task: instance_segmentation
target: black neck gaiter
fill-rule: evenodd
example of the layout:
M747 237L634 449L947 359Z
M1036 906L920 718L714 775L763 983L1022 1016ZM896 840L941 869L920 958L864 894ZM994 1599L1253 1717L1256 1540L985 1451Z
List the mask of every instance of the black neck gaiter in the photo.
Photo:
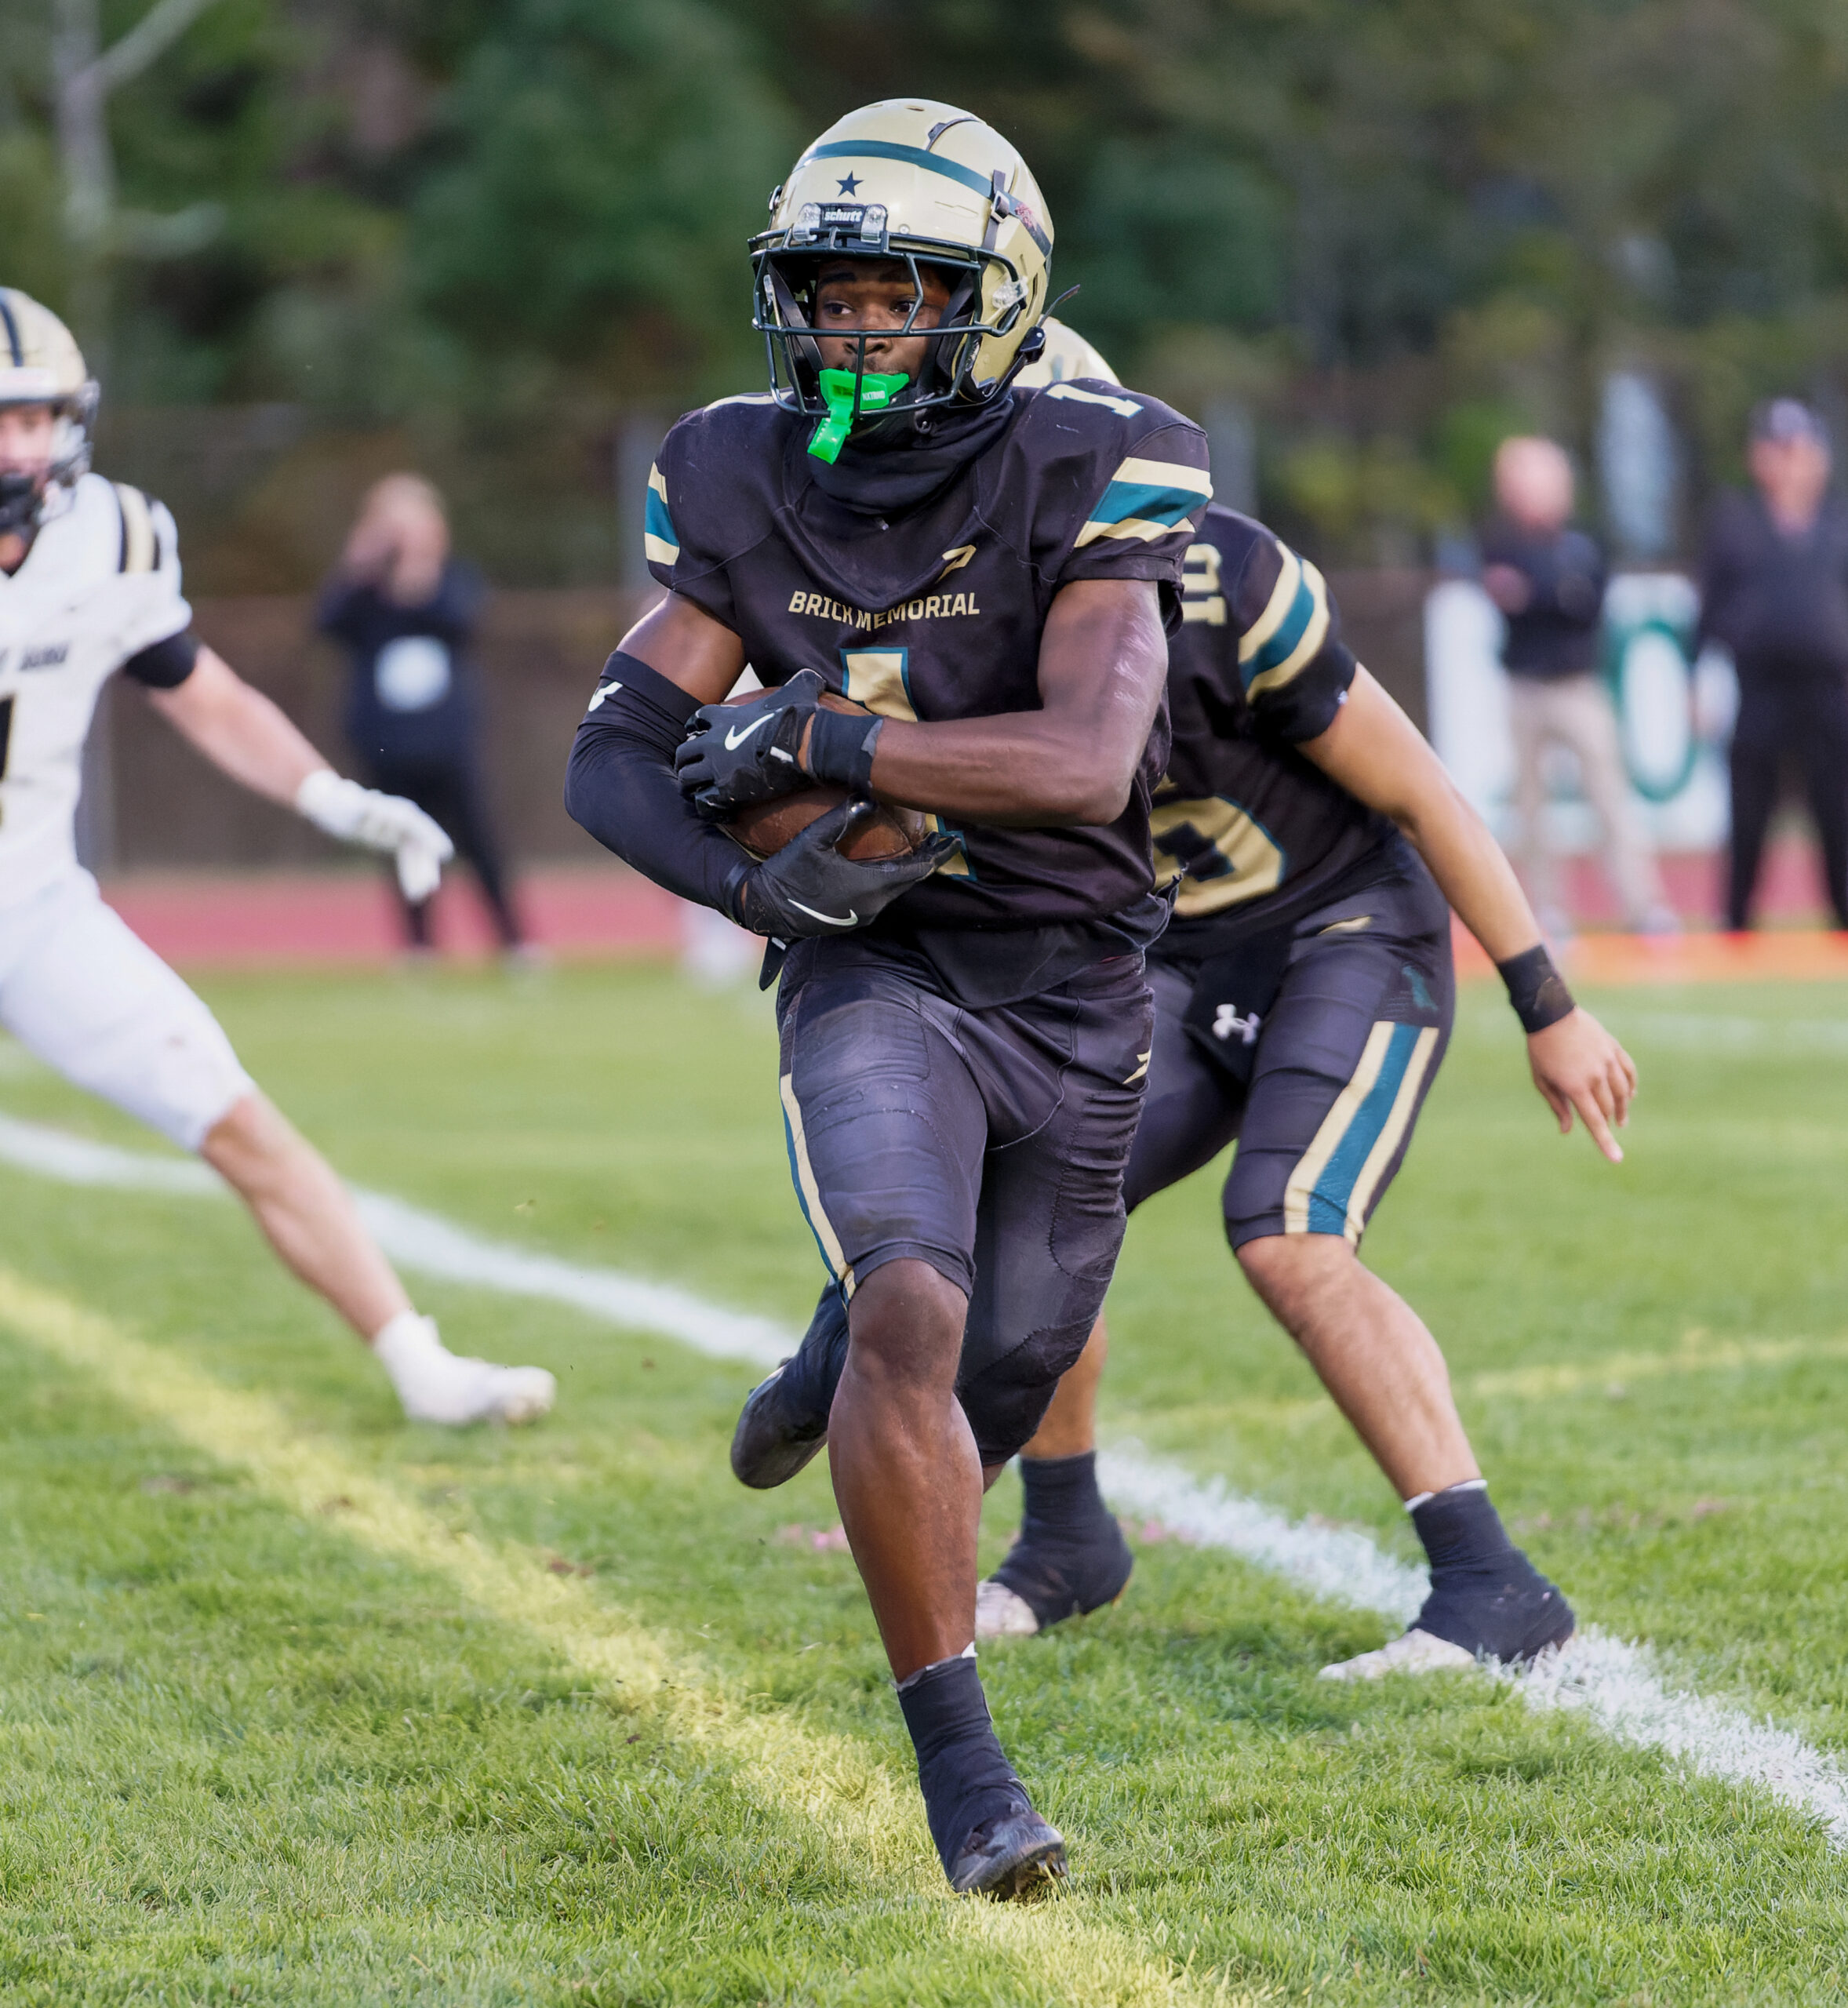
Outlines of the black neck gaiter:
M933 497L1001 436L1014 413L1012 394L1004 394L990 405L960 413L937 409L889 420L865 435L848 438L834 464L806 456L815 485L825 494L855 514L881 518L904 514ZM921 431L919 421L928 417L930 430Z

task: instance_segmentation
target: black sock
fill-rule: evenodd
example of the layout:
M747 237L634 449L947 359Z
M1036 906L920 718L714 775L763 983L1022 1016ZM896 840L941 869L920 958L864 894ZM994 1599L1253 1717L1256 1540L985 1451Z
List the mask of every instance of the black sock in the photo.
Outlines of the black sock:
M977 1828L995 1819L1031 1810L1027 1795L998 1742L973 1656L933 1663L911 1677L898 1690L900 1707L918 1755L919 1781L930 1832L947 1874Z
M830 1285L821 1295L808 1329L795 1355L785 1366L779 1385L780 1403L787 1414L804 1416L806 1432L819 1435L826 1429L833 1401L844 1368L848 1346L848 1327L846 1302L838 1288Z
M1413 1507L1411 1516L1430 1562L1431 1589L1415 1621L1416 1628L1471 1651L1508 1663L1522 1661L1572 1635L1573 1616L1563 1596L1511 1542L1482 1483L1477 1482L1446 1489Z
M1097 1485L1095 1452L1057 1459L1022 1459L1020 1465L1025 1499L1020 1538L995 1573L995 1578L1028 1604L1042 1628L1104 1606L1120 1595L1133 1569L1133 1556Z
M1468 1570L1490 1566L1513 1548L1484 1483L1477 1481L1435 1493L1411 1509L1410 1517L1425 1550L1433 1575L1453 1568Z
M1024 1499L1022 1534L1036 1533L1068 1541L1083 1541L1114 1528L1114 1522L1098 1489L1095 1450L1057 1459L1021 1458L1019 1464Z

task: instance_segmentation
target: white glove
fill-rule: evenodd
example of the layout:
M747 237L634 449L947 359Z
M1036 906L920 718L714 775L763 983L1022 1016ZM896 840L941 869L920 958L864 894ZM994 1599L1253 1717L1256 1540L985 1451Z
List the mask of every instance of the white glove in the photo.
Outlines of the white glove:
M296 809L307 820L332 837L395 855L400 886L406 899L416 904L431 896L440 882L442 865L454 855L451 839L435 821L408 799L373 791L325 767L307 775L294 798Z

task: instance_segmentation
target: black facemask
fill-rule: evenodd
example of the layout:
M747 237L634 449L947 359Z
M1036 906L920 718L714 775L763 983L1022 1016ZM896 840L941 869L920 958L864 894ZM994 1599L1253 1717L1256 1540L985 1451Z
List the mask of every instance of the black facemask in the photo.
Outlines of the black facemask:
M851 435L832 464L812 457L806 461L816 484L824 493L857 514L879 518L904 514L933 497L1005 431L1016 408L1011 393L1004 393L987 406L963 410L940 407L925 411L897 410Z
M36 527L42 500L41 484L35 475L15 472L0 472L0 536L12 535L30 537Z

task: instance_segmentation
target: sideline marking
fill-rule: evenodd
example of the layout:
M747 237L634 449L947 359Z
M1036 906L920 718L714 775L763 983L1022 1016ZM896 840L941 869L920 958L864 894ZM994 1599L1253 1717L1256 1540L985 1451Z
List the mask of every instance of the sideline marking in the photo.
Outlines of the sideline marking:
M788 1708L755 1712L728 1693L709 1668L572 1579L551 1574L538 1552L456 1531L261 1395L227 1388L169 1349L151 1345L101 1315L0 1268L0 1323L35 1348L90 1377L129 1410L155 1421L218 1463L243 1466L268 1497L322 1529L446 1577L482 1610L532 1637L592 1679L659 1709L678 1737L718 1748L738 1762L741 1781L765 1799L798 1806L820 1825L841 1855L865 1868L868 1901L882 1881L887 1902L933 1901L951 1938L993 1942L1053 2000L1162 2005L1226 1998L1222 1991L1062 1903L991 1904L955 1898L940 1878L918 1796L871 1749L851 1738L807 1730ZM322 1515L329 1497L344 1501L336 1519Z
M1580 1710L1616 1740L1684 1760L1703 1775L1757 1788L1822 1822L1834 1847L1848 1850L1848 1778L1832 1757L1773 1723L1667 1685L1646 1647L1584 1628L1546 1664L1524 1671L1497 1671L1532 1708ZM1100 1455L1100 1477L1114 1501L1162 1521L1203 1546L1222 1549L1284 1577L1311 1595L1339 1601L1403 1625L1417 1612L1428 1585L1424 1572L1384 1552L1365 1531L1291 1521L1268 1506L1124 1446ZM366 1195L368 1221L406 1235L399 1259L430 1274L554 1298L613 1320L682 1339L708 1355L760 1363L780 1357L794 1340L768 1321L736 1316L677 1290L490 1243L400 1201ZM75 1184L198 1193L225 1189L204 1166L92 1143L51 1128L0 1116L0 1162ZM162 1417L209 1452L216 1447L184 1407L174 1417L137 1387L125 1398ZM184 1381L172 1355L140 1346L159 1392L169 1396ZM1747 1343L1710 1351L1713 1365L1746 1364L1770 1352L1776 1342ZM368 1477L361 1481L395 1513L417 1516L418 1511ZM211 1393L210 1406L253 1401L194 1376ZM0 1273L2 1310L27 1287ZM238 1439L257 1450L277 1439L244 1428ZM1526 1370L1537 1375L1610 1372L1608 1367ZM281 1412L264 1402L262 1431L274 1431ZM354 1492L344 1476L316 1495ZM570 1595L573 1586L547 1577L554 1594ZM612 1621L598 1608L599 1636Z
M1533 1708L1581 1711L1615 1740L1686 1760L1697 1772L1730 1783L1755 1787L1823 1823L1833 1847L1848 1850L1848 1777L1832 1756L1810 1746L1795 1733L1667 1684L1647 1648L1583 1626L1562 1649L1526 1669L1492 1669ZM1114 1501L1157 1519L1198 1544L1223 1549L1281 1575L1308 1592L1373 1612L1402 1627L1417 1613L1429 1584L1425 1571L1384 1553L1362 1531L1292 1522L1257 1501L1231 1494L1220 1481L1202 1482L1180 1468L1148 1461L1132 1445L1100 1454L1099 1477Z
M1634 1011L1621 1002L1601 1014L1601 1020L1621 1040L1641 1048L1664 1047L1719 1058L1750 1054L1793 1059L1806 1054L1848 1054L1848 1022L1818 1018L1793 1018L1675 1011ZM1506 1046L1507 1013L1479 1006L1459 1013L1457 1024L1472 1038Z
M1685 1333L1680 1348L1646 1353L1617 1353L1593 1362L1533 1366L1475 1374L1466 1384L1470 1392L1486 1399L1503 1397L1539 1399L1594 1389L1621 1391L1632 1381L1675 1377L1692 1372L1714 1372L1848 1359L1848 1338L1712 1340L1704 1330Z
M798 1338L773 1321L713 1305L676 1288L604 1268L584 1266L489 1239L394 1197L351 1188L363 1220L387 1255L407 1268L441 1279L560 1302L624 1327L671 1337L711 1357L772 1367L793 1350ZM230 1196L217 1175L197 1159L127 1150L79 1137L54 1128L0 1115L0 1162L72 1184L219 1197Z

